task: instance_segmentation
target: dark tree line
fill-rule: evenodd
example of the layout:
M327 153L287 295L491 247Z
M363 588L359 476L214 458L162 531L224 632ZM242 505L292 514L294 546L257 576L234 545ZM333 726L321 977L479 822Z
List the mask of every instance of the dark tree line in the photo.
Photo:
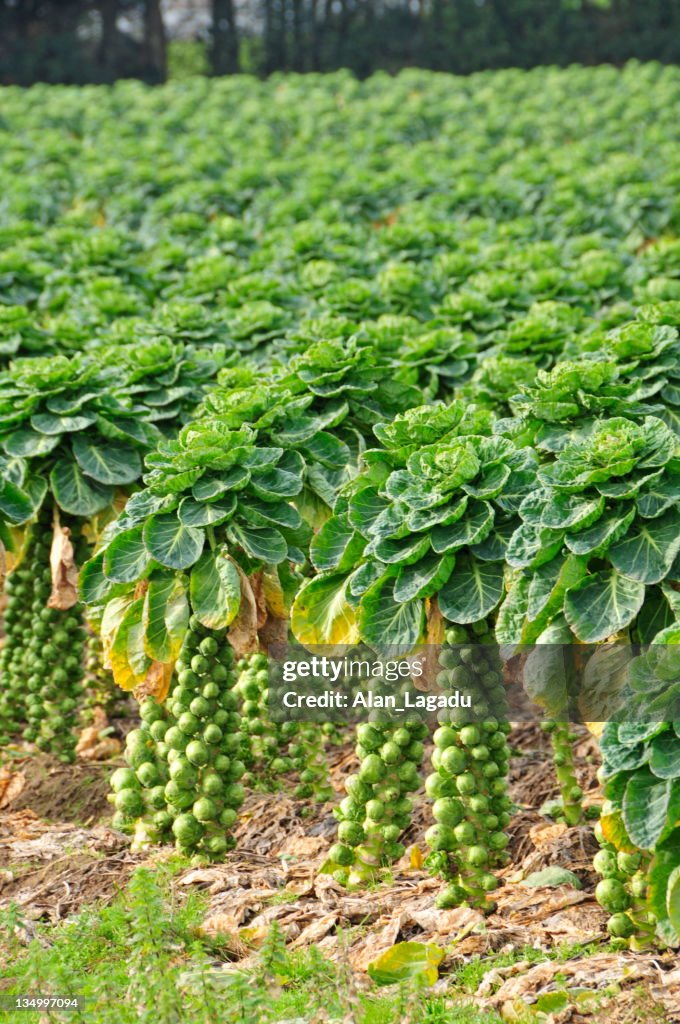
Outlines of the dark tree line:
M680 62L680 0L193 0L208 14L205 43L212 72L219 75L246 70L266 75L279 70L324 71L346 66L362 76L382 68L392 72L408 64L463 73L485 68L547 64L621 62L633 58ZM163 7L172 7L171 0L35 0L0 0L0 81L26 83L37 80L70 82L111 81L118 77L139 77L151 82L164 80L167 68Z

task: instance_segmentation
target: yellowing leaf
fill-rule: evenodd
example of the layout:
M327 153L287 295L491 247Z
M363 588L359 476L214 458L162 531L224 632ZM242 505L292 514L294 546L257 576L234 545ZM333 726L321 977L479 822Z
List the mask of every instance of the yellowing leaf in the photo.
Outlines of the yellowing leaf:
M423 854L419 847L414 844L409 848L409 863L412 870L421 870L424 865L424 859Z
M438 966L444 957L444 950L433 944L426 944L415 942L403 942L395 945L368 965L368 974L377 985L388 985L413 980L422 985L434 985L438 979Z
M153 661L143 681L135 689L135 696L138 700L145 696L152 696L161 704L167 697L174 670L174 663L164 663L157 661Z
M347 577L334 574L329 576L321 576L313 579L302 588L293 605L291 615L291 627L296 638L302 645L340 645L357 643L360 637L354 609L348 603L346 597Z

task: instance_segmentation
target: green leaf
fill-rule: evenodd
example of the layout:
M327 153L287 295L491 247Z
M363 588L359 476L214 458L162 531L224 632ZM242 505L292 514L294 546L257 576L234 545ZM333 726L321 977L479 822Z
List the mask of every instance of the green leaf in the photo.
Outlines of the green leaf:
M605 512L599 520L592 526L575 534L567 534L565 541L567 547L575 554L580 555L593 554L606 550L608 546L623 537L626 533L635 516L635 506L624 507Z
M86 605L93 606L110 601L126 592L128 588L123 585L112 583L106 576L103 569L104 551L102 550L85 563L81 570L79 578L79 593L82 600Z
M362 554L365 544L364 540L354 529L350 522L347 514L339 514L331 517L321 528L314 537L310 546L310 558L317 571L342 570L353 568Z
M30 495L24 490L5 478L0 480L0 514L15 525L19 525L31 519L36 511L36 507Z
M30 421L33 428L40 433L50 435L57 435L65 433L75 433L85 429L95 422L96 417L87 415L62 416L46 413L33 415Z
M184 581L175 575L151 576L144 600L143 618L145 651L150 658L165 663L172 663L177 659L188 629L189 609Z
M142 466L139 452L133 448L113 441L102 447L86 436L78 435L72 438L73 453L83 473L100 483L111 485L120 485L132 483L141 477Z
M656 777L662 779L671 779L680 778L680 745L673 731L666 731L653 738L649 759L649 767Z
M609 548L609 557L613 565L624 575L639 582L649 584L658 583L666 577L680 548L680 511L672 509L655 519L649 520L637 519L623 539Z
M506 596L498 611L496 621L496 639L501 644L515 645L520 642L524 622L528 605L529 579L525 574L514 579Z
M241 498L238 503L239 507L239 514L251 525L255 527L261 527L274 525L294 530L301 528L303 520L296 508L284 501L263 501L256 498Z
M633 774L627 784L623 800L622 813L627 832L633 842L642 850L653 850L661 836L666 824L672 785L671 780L660 780L645 768L637 771Z
M193 497L198 501L210 501L215 499L230 490L239 490L246 486L251 476L250 470L242 466L235 466L217 477L209 476L203 478L193 485L192 491Z
M644 518L654 518L673 506L677 507L680 497L680 475L675 474L664 476L653 482L647 490L637 496L636 503L638 511Z
M387 538L369 546L367 552L373 551L378 559L387 564L411 564L417 561L427 553L430 548L430 539L428 535L423 536L416 534L407 536L401 539Z
M624 577L614 570L603 570L584 578L582 582L565 592L564 613L570 627L580 640L587 643L597 643L617 633L631 623L642 607L645 595L645 584Z
M140 524L115 536L104 552L103 567L105 573L109 580L120 583L128 583L135 582L143 577L150 563L150 558L143 539L143 526Z
M7 455L20 458L27 458L49 454L59 443L61 439L60 435L49 436L27 428L22 428L9 435L3 442L3 448Z
M504 584L504 569L502 563L482 562L470 557L462 557L457 562L453 572L439 594L439 603L440 609L445 618L454 623L465 624L474 622L485 617L493 611L503 596Z
M535 570L529 583L526 619L521 636L522 643L533 643L548 625L554 615L562 611L565 593L576 585L584 578L587 568L587 559L570 554L563 557L559 557Z
M445 955L445 951L436 945L414 942L401 942L392 947L368 965L368 974L374 983L381 986L409 982L424 985L434 985L439 978L438 967Z
M346 599L348 578L342 573L316 576L303 586L296 597L291 610L291 626L293 634L299 642L305 645L327 644L332 645L355 644L359 638L355 612Z
M285 560L288 554L288 545L282 534L276 529L272 528L256 529L248 528L240 524L230 524L229 530L236 543L242 547L250 557L271 564L277 564Z
M204 534L202 530L186 526L180 522L174 513L152 516L143 527L144 542L151 556L162 565L174 569L184 569L194 565L203 550Z
M192 611L206 628L213 630L222 630L227 628L237 616L241 601L241 588L239 572L224 550L215 552L208 549L201 557L192 569L190 579L190 594Z
M394 593L395 579L390 577L383 577L370 587L363 596L359 608L359 627L362 640L378 650L396 645L411 648L422 638L425 622L424 604L420 599L403 603L397 600Z
M431 552L414 564L401 567L394 588L394 597L399 602L406 602L418 598L430 597L437 593L448 579L454 568L456 558L455 554L438 555Z
M431 531L432 549L437 553L454 552L464 546L479 543L488 537L493 527L494 519L494 512L492 507L489 503L475 501L469 505L463 517L453 524L437 526Z
M232 516L237 504L237 500L235 494L228 494L223 499L212 502L199 502L189 496L184 497L180 503L177 516L184 525L192 527L202 527L221 524L226 521Z
M251 478L250 485L253 491L258 497L266 499L277 498L288 498L293 497L301 491L303 485L301 476L288 472L277 467L267 467L266 469L254 471Z
M79 517L88 518L110 505L114 497L113 487L106 486L84 476L76 462L70 459L62 458L55 465L50 475L50 485L56 501L63 511Z
M379 494L375 486L364 487L350 498L348 513L350 524L366 536L374 521L389 507L389 502Z

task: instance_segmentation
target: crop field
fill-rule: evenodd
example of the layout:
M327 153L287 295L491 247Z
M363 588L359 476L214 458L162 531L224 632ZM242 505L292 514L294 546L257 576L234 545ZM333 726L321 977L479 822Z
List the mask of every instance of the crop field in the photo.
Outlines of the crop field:
M614 67L488 71L465 78L414 70L357 81L348 74L188 79L153 88L125 80L111 87L0 89L0 1021L23 1022L281 1024L576 1024L605 1017L616 1024L680 1020L680 493L680 69L650 63ZM331 661L356 714L288 711L290 691L308 711L325 687ZM351 678L355 666L369 665L371 680Z

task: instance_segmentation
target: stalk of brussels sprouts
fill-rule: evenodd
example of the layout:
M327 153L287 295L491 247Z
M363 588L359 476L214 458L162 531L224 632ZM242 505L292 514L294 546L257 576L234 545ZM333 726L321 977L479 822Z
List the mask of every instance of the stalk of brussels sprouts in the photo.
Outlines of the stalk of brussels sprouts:
M648 905L648 871L652 855L641 851L630 852L619 851L602 837L600 832L599 837L601 848L594 858L593 865L601 878L595 889L595 897L604 910L611 915L607 923L608 931L617 945L629 947L634 950L641 950L655 944L655 932L656 920Z
M197 864L219 859L235 844L230 832L237 819L237 812L243 801L244 791L240 781L246 769L241 757L243 740L237 695L234 688L237 679L233 651L224 634L211 633L193 615L177 666L177 679L164 709L146 701L142 707L142 727L128 735L126 755L132 774L126 776L114 798L117 814L113 823L128 829L153 808L149 838L156 840L172 835L179 850L192 856L192 862Z
M26 701L31 693L38 693L42 682L39 677L27 679L24 663L29 651L28 645L36 625L45 636L49 627L31 607L37 599L36 592L44 589L42 581L36 572L37 566L43 563L49 552L49 547L39 541L37 530L32 530L27 542L24 561L8 577L5 584L7 603L4 615L5 642L0 652L0 739L0 745L6 745L21 732L27 721Z
M437 680L444 689L459 689L472 696L472 707L459 717L456 710L440 713L440 725L434 735L435 748L432 757L433 772L426 781L426 793L433 802L432 810L435 823L426 832L426 841L430 849L426 864L448 883L436 903L443 908L468 903L492 910L487 894L497 889L498 881L493 870L507 863L505 828L510 820L512 805L507 792L508 747L506 737L510 727L501 715L505 704L500 661L493 647L488 645L491 638L481 622L471 630L458 626L446 630L446 641L439 658L442 668Z
M560 810L556 817L563 820L569 826L577 825L583 822L585 815L582 802L583 792L578 783L576 775L573 750L573 743L578 737L571 732L569 723L560 721L546 721L541 724L541 728L550 734L555 772L560 792Z
M248 659L242 659L236 664L240 671L237 688L241 697L242 730L250 740L250 756L246 763L253 776L269 784L286 772L297 771L301 777L294 794L301 799L312 798L324 802L333 796L324 751L324 728L316 723L288 721L283 723L274 723L269 716L268 699L269 675L267 654L258 651Z
M338 839L329 852L329 862L337 867L333 875L343 884L359 884L377 877L382 869L400 857L405 849L398 839L411 822L412 802L408 794L418 789L427 727L419 718L399 726L371 722L358 725L356 751L360 764L359 772L346 778L346 796L334 812L339 822Z
M104 656L101 638L97 633L88 632L85 648L85 692L83 706L83 720L86 724L91 720L93 707L99 706L104 709L108 718L128 718L130 695L116 685L111 671L104 667Z
M82 656L84 635L82 608L78 605L66 611L46 607L53 586L49 558L51 542L51 512L45 509L32 528L24 560L6 583L10 597L9 618L6 622L8 636L0 664L3 681L3 696L0 712L5 740L20 730L24 740L35 744L38 749L53 753L66 763L75 760L75 729L82 692L83 661ZM71 532L77 555L83 543L77 523L71 523Z

